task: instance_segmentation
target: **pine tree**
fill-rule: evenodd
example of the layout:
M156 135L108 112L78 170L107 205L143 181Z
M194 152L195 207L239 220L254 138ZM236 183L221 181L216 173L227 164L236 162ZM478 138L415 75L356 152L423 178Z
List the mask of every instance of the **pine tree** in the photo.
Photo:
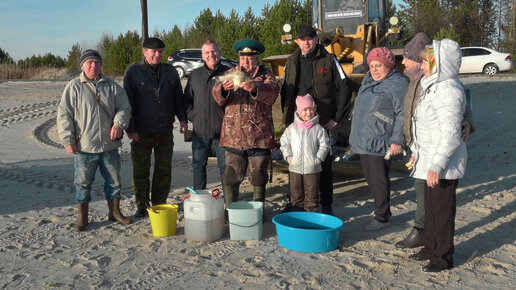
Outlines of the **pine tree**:
M79 43L75 43L72 47L72 49L68 51L67 61L66 63L66 67L70 69L81 70L81 68L79 67L81 51L81 47L80 47Z
M13 64L14 62L12 58L8 53L1 48L0 49L0 64Z
M103 72L108 75L122 75L127 67L132 63L138 61L142 59L141 46L141 41L140 37L136 31L129 31L124 35L120 34L118 38L110 45L108 50L106 53L106 58L103 62Z
M233 50L233 46L234 42L238 40L234 35L238 35L239 28L241 27L241 20L236 11L232 10L229 17L220 29L220 32L218 36L218 44L223 56L230 59L238 59L237 53Z
M516 5L514 0L499 0L498 3L499 27L499 49L502 51L508 52L516 55ZM514 56L512 61L515 61Z
M260 41L265 45L266 49L264 56L283 54L290 54L296 46L282 45L280 40L283 33L282 28L285 23L291 24L292 32L295 33L300 26L307 24L311 24L311 1L285 0L281 0L272 6L266 5L262 11L262 16L264 20L263 24L260 28Z
M176 51L183 48L186 48L185 44L185 40L181 31L177 25L174 25L173 29L169 32L165 32L163 31L161 35L157 36L160 37L165 44L165 48L164 50L163 57L165 58L164 62L169 55L171 55Z
M435 36L442 26L448 26L443 24L443 15L446 10L441 8L439 1L435 0L424 0L420 1L416 0L406 0L405 3L400 5L400 10L399 15L402 20L400 26L404 36L404 43L408 42L417 32L424 32L431 37Z

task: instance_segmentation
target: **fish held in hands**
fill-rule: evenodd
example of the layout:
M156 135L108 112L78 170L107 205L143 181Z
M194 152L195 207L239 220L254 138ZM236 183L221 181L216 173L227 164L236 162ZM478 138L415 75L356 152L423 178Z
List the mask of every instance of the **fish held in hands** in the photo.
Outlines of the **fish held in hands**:
M218 81L222 82L227 81L232 81L235 88L235 89L241 87L243 82L248 82L252 81L252 78L246 73L242 71L239 71L235 70L218 77Z

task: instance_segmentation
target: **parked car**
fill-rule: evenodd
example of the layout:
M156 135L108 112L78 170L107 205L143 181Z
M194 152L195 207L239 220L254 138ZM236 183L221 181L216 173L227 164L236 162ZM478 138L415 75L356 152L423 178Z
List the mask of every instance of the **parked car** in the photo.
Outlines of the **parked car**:
M204 61L202 59L202 49L182 49L175 52L170 56L168 58L168 63L173 65L176 69L178 73L181 78L185 77L191 73L195 69L200 67L204 65ZM221 63L230 68L238 65L238 62L228 59L221 57L220 63Z
M508 71L513 70L514 64L510 53L501 53L491 49L483 47L461 47L462 55L462 62L459 73L483 73L487 75L493 75L503 71Z

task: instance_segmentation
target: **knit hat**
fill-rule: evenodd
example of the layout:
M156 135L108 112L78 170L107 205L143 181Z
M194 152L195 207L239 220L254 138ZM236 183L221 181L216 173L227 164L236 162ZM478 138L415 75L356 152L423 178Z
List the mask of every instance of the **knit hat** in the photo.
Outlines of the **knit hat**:
M80 67L81 69L83 65L87 60L91 59L95 59L102 63L102 59L100 55L96 50L89 49L82 52L80 58Z
M300 117L302 111L306 108L309 107L314 108L312 109L316 110L316 105L314 101L314 100L310 94L308 94L304 96L298 96L296 99L297 113Z
M407 43L403 50L403 57L419 63L421 63L420 55L421 51L426 47L424 46L431 44L432 40L428 35L423 32L419 32Z
M378 61L384 64L391 69L395 67L395 61L393 53L388 49L384 47L378 47L373 49L369 52L369 53L367 57L367 63L369 66L371 61Z
M146 38L143 43L143 48L151 49L155 49L164 48L165 46L165 45L162 40L158 39L160 38L151 37L150 38Z
M298 38L308 37L313 38L315 38L317 34L316 33L315 29L312 26L308 25L304 25L300 27L297 34L298 36Z

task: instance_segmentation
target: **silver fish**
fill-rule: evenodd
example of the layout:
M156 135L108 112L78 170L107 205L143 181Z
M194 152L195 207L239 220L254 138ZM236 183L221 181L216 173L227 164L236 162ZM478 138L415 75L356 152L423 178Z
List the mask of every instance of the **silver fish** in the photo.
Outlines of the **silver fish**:
M228 81L233 81L234 86L236 87L240 87L243 82L247 82L252 81L252 78L246 73L242 71L239 71L235 70L218 77L219 82Z

